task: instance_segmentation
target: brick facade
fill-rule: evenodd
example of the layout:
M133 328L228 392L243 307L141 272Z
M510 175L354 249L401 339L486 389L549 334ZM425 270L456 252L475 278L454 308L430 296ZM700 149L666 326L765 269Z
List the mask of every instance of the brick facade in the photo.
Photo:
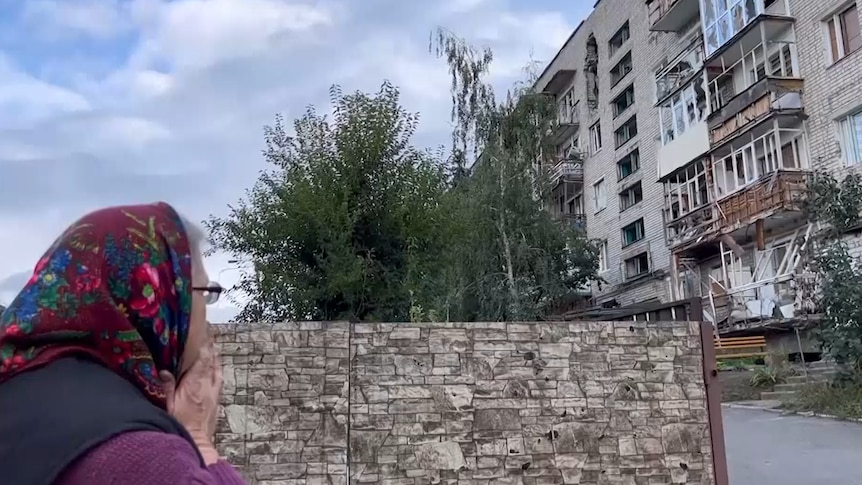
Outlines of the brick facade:
M708 418L703 380L699 324L646 322L365 324L307 322L266 325L217 326L225 373L224 407L217 437L218 447L255 485L360 484L414 485L436 483L465 485L614 483L636 485L713 483Z
M600 0L593 11L578 27L537 81L537 87L542 90L559 70L576 70L572 84L580 109L579 147L588 150L590 127L600 122L603 141L601 150L588 156L584 164L584 206L587 219L587 235L592 239L606 240L608 245L608 270L601 274L607 284L593 286L593 294L599 303L614 299L622 306L653 300L670 301L668 272L670 267L670 252L666 242L663 212L664 196L662 184L658 183L659 112L656 107L655 74L661 63L672 60L690 44L694 30L680 34L650 32L647 8L642 0ZM592 35L598 46L598 101L596 110L589 109L586 102L588 84L585 69L587 42ZM649 253L651 275L626 281L624 260L644 251ZM623 249L621 233L623 227L642 218L644 222L644 239ZM640 170L619 181L617 162L636 148L640 155ZM632 117L637 117L638 136L616 148L613 132ZM637 182L642 183L643 201L622 211L619 193ZM612 101L633 84L635 93L635 104L615 117ZM613 86L610 70L628 53L632 55L632 71ZM627 20L632 36L613 54L608 42ZM593 185L600 180L604 180L608 195L607 207L595 211Z
M800 68L805 83L803 95L805 110L809 117L807 124L810 155L813 169L834 171L837 177L846 172L846 165L842 158L838 135L837 118L862 108L862 52L857 51L831 65L823 19L843 7L852 5L846 0L826 0L822 1L800 0L789 0L792 15L797 19L795 26ZM857 7L862 9L862 2L857 2Z

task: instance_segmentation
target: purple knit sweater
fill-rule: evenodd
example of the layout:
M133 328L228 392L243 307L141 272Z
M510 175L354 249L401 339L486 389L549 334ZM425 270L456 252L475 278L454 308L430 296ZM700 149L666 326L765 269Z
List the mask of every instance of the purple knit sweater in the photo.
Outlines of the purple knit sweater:
M128 484L143 485L246 485L246 483L230 464L221 461L206 468L202 468L198 457L191 444L179 436L159 432L140 431L123 433L95 448L74 463L60 476L54 485L124 485Z

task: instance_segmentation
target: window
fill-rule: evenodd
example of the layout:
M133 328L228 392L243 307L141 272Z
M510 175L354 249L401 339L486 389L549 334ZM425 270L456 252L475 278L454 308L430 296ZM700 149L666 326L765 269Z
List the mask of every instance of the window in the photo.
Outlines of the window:
M629 208L637 204L643 200L643 194L641 182L640 181L620 193L620 212L624 211Z
M763 62L756 65L755 68L749 70L749 78L746 82L746 87L740 90L743 90L766 77L767 75L779 77L793 77L794 73L792 66L791 47L787 43L783 47L771 55L768 60L769 71Z
M645 234L644 223L642 218L622 228L622 247L626 247L643 239Z
M710 102L711 110L714 112L719 110L736 95L736 92L733 75L729 73L725 73L709 83L711 97Z
M609 42L609 55L612 56L621 48L630 37L630 29L629 22L627 21L623 25L613 36Z
M574 88L570 88L563 96L559 98L557 102L558 116L558 124L562 125L575 124L577 121L577 101L574 96Z
M862 163L862 110L844 118L839 121L839 136L842 154L845 162L849 165L854 165Z
M597 153L602 147L602 139L600 121L590 127L590 142L591 154Z
M713 177L717 198L721 198L746 187L764 175L779 170L807 168L806 150L802 133L798 130L783 130L777 133L771 132L753 141L735 149L726 156L713 163Z
M583 199L581 195L577 196L568 202L568 214L577 215L584 215Z
M792 55L790 45L784 45L781 49L770 56L769 61L771 75L781 77L794 77L795 74L792 65Z
M611 85L612 87L616 85L631 72L633 68L631 51L629 52L610 70L611 78Z
M639 149L636 149L617 162L618 174L619 181L638 171L639 169Z
M763 2L755 0L701 0L701 16L707 56L712 54L723 45L732 38L762 12Z
M635 100L634 93L634 85L631 85L616 98L614 99L613 103L614 118L625 112L629 107L633 105Z
M557 146L557 155L561 160L575 158L580 156L580 139L577 133L576 133L565 142Z
M608 262L608 248L607 241L605 240L599 244L599 252L598 257L599 271L600 273L608 271L609 267Z
M854 1L852 5L829 18L826 22L826 26L831 56L831 62L833 63L845 57L856 50L862 47L862 35L857 8Z
M702 121L705 116L706 100L703 91L696 89L697 80L692 83L663 103L659 108L662 144L666 145L678 138L688 130Z
M702 44L699 42L694 42L680 55L669 65L656 72L655 76L657 100L661 101L673 92L683 87L703 65L704 57Z
M604 179L603 179L596 182L593 186L594 193L595 211L598 212L604 209L607 205L607 191Z
M665 189L665 210L670 220L675 220L701 207L710 201L705 167L703 161L697 161L668 178L664 183Z
M631 279L640 276L649 272L649 260L648 253L644 252L625 261L625 279Z
M637 135L638 132L636 116L632 116L628 121L618 128L615 132L615 147L619 148Z

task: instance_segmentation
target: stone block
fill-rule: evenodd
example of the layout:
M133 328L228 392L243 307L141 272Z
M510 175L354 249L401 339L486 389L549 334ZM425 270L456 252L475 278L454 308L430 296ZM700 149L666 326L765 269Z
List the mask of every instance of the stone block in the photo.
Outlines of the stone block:
M459 471L466 468L466 462L459 444L451 441L445 441L437 443L428 443L416 446L414 451L417 461L422 468L426 470L444 470Z

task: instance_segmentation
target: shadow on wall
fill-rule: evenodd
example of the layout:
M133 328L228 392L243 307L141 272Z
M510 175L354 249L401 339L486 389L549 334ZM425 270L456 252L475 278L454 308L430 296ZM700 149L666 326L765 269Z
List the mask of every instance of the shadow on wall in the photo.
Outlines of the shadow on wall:
M303 322L268 325L221 325L216 327L224 361L225 391L217 438L220 451L242 470L251 483L333 484L362 483L452 483L456 480L488 480L508 477L506 483L525 483L524 477L545 477L549 482L590 484L623 481L623 475L651 477L657 483L713 483L711 453L700 343L700 323L615 322L379 324Z

